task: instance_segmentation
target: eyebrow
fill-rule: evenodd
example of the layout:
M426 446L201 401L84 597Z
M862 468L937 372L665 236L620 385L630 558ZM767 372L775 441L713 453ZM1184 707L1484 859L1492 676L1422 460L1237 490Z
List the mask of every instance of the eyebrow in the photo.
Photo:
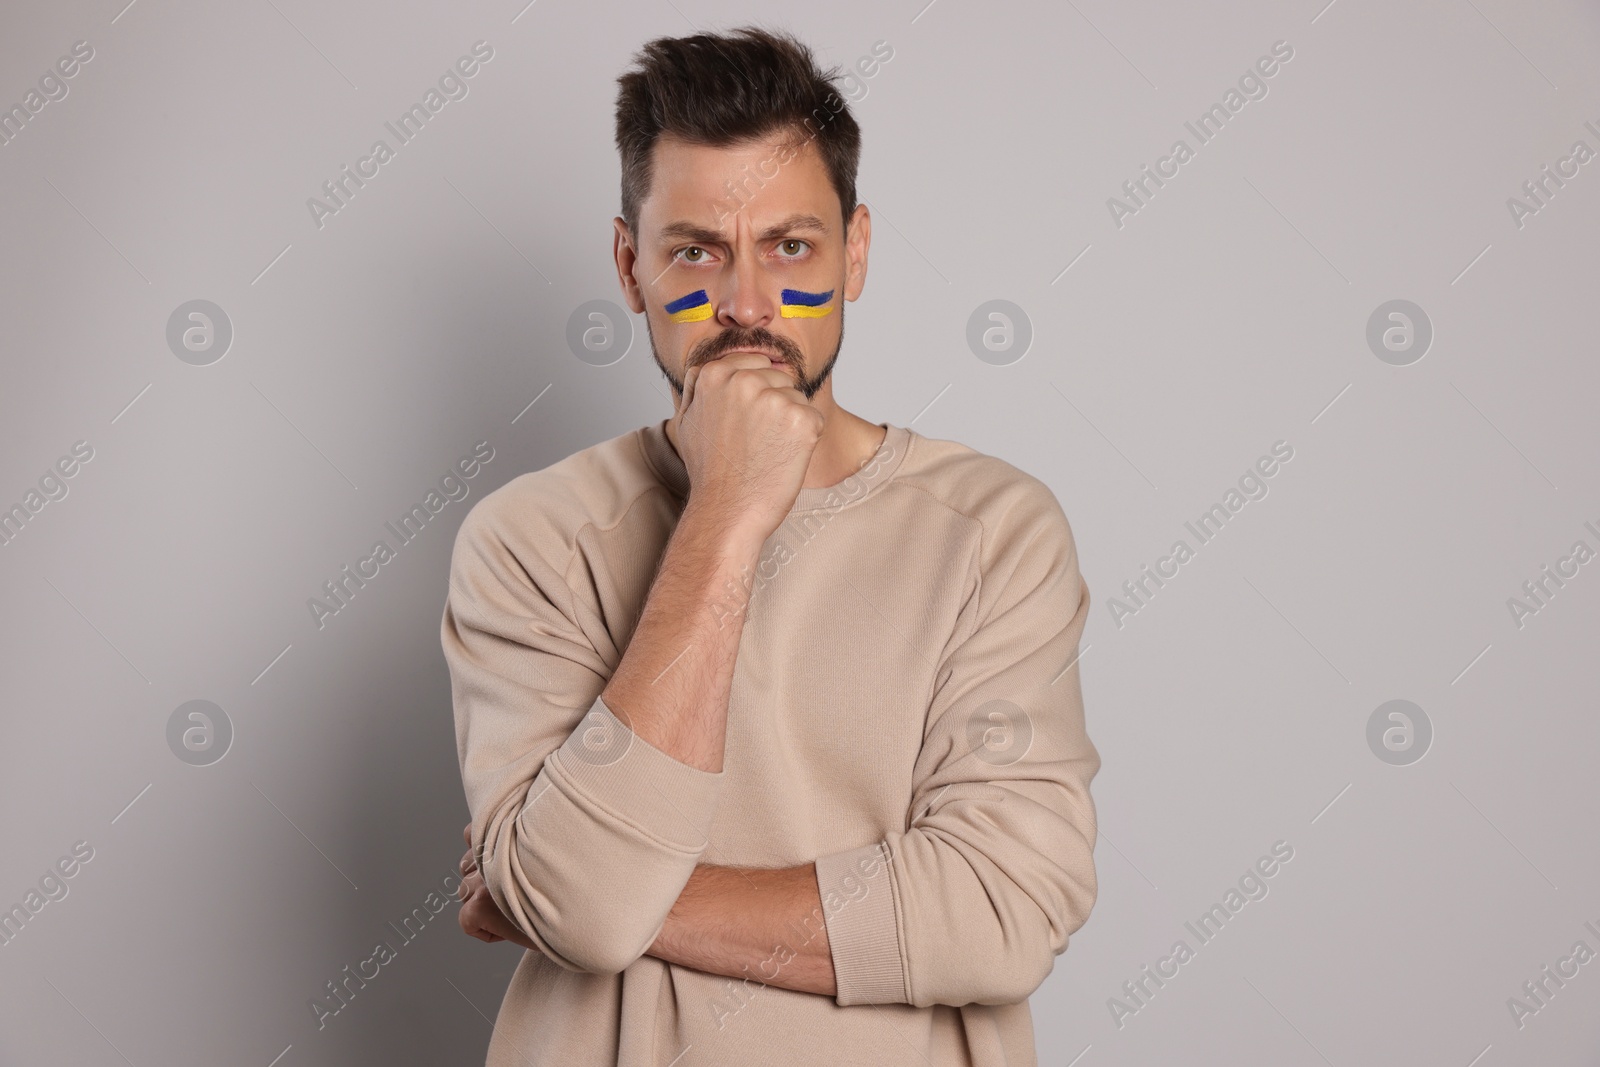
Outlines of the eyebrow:
M823 234L828 232L826 224L817 216L807 213L795 213L770 226L757 235L758 241L768 241L796 231L810 231ZM685 220L679 220L666 224L659 232L659 238L664 241L678 239L704 243L724 243L725 237L721 230L707 228Z

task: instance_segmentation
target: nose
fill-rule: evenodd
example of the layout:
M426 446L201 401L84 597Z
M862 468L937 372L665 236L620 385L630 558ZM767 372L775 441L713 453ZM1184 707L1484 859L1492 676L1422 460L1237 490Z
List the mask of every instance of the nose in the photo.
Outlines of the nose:
M727 287L717 308L718 322L725 326L740 326L748 329L769 326L777 313L777 303L768 279L760 269L757 250L752 246L739 248L726 281Z

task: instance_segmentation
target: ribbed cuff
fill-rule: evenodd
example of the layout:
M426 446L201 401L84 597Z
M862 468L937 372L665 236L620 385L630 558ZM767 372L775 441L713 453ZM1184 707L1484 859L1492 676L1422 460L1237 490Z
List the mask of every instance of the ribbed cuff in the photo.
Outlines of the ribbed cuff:
M584 796L653 840L682 852L699 852L704 849L726 772L708 772L681 762L640 738L597 697L590 711L548 761Z
M815 865L836 980L836 1003L842 1006L875 1003L909 1003L889 850L882 840L854 849L819 857Z

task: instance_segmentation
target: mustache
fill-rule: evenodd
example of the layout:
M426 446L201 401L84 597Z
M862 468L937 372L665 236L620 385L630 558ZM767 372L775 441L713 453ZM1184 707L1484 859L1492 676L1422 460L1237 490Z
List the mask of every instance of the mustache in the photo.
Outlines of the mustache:
M800 366L803 362L803 356L798 347L793 341L760 327L751 328L731 327L718 334L699 342L692 351L687 366L692 367L715 359L735 348L754 347L770 350L791 366Z

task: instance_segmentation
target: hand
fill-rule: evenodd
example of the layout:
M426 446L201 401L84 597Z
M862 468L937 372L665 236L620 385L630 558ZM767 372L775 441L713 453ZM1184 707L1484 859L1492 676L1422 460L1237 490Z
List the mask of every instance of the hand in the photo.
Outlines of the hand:
M773 367L766 355L750 352L732 352L687 370L683 393L675 414L677 446L691 480L691 506L709 509L726 525L746 528L763 542L783 522L796 498L825 425L825 417L796 386L792 372Z
M456 894L463 905L458 916L463 932L488 943L509 940L526 949L538 951L537 945L533 942L503 914L487 889L470 847L470 823L464 831L469 847L458 866L464 878Z

